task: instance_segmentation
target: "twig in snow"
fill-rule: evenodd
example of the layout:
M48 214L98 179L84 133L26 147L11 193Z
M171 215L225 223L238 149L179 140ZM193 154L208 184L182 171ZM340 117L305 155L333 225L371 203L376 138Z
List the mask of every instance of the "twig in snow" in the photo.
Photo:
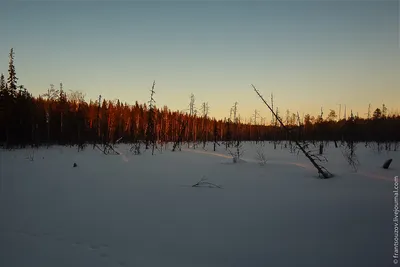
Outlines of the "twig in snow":
M208 179L203 176L200 181L193 185L191 186L194 187L201 187L203 185L208 185L208 187L212 188L214 187L222 189L222 187L213 183L207 182L206 180Z

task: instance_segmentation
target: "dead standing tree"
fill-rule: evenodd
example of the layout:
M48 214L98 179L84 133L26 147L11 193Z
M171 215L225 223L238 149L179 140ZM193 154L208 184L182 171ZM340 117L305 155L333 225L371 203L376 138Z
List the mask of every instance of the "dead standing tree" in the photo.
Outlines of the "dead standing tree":
M187 140L188 144L188 149L190 146L190 139L192 139L194 150L196 147L196 136L197 134L196 129L197 125L196 120L197 111L195 105L195 98L194 94L191 94L190 98L189 111L189 118L192 119L192 129L191 134L192 136L190 137L188 132ZM190 131L190 127L188 124L189 127L185 127L185 131Z
M149 102L148 121L146 133L146 149L149 149L150 142L152 146L152 155L154 155L155 145L156 147L155 128L155 102L154 98L155 90L154 92L155 84L155 80L150 91L151 93L150 101Z
M119 152L115 150L115 144L110 144L108 136L108 127L109 129L108 121L109 121L106 116L108 112L102 113L102 114L101 118L100 116L101 110L101 95L99 95L99 102L97 114L97 133L98 131L97 143L96 140L93 144L93 149L96 148L100 151L105 155L120 155L120 153ZM103 102L103 107L106 111L108 109L107 108L104 101ZM107 125L102 125L103 120L107 121Z
M179 130L178 136L175 142L174 142L172 151L175 152L178 147L180 148L182 143L184 134L189 121L185 119L183 114L179 114L178 116L178 120Z
M225 122L226 128L225 144L225 149L227 150L233 145L232 134L232 123L233 107L231 107L230 111L230 115L227 121Z
M324 148L324 144L323 140L320 140L319 147L319 155L322 155L323 153ZM320 117L318 118L318 122L321 123L323 122L323 109L321 106Z
M202 135L203 149L205 149L207 141L208 134L206 124L207 120L208 122L208 118L209 108L208 103L203 103L202 106Z
M101 102L101 95L99 95L98 105L96 121L96 129L97 127L96 136L98 137L94 139L98 141L94 141L93 146L94 149L96 144L101 142L101 131L100 118Z
M254 85L251 85L256 93L272 113L277 121L279 122L282 127L295 142L297 147L301 150L303 154L309 159L312 164L317 170L319 175L322 175L325 179L333 176L326 168L316 163L319 159L316 155L310 153L310 151L306 151L296 138L292 135L291 131L287 128L279 117L273 110L265 100L258 90L256 88Z
M234 121L234 150L232 150L228 149L229 153L233 158L233 162L235 163L239 162L239 161L243 154L244 153L243 148L241 141L240 130L240 120L237 116L237 108L238 102L235 102L233 107L232 108L233 117Z
M276 137L277 121L275 120L275 116L278 116L278 109L276 109L276 113L274 115L274 100L272 92L271 94L271 114L272 118L271 120L271 124L273 127L273 139L274 149L276 149L277 141L276 142Z
M47 98L46 107L46 114L47 134L47 143L48 141L47 147L49 147L51 141L50 137L50 133L52 114L52 110L54 103L57 99L59 95L59 90L57 90L55 89L53 84L50 84L50 88L47 91L43 96Z
M164 145L164 149L167 149L168 140L169 122L168 109L165 105L161 114L160 123L160 141L159 139L160 146L160 151L162 154L163 147Z
M216 145L220 146L220 145L217 140L218 136L218 131L217 122L215 118L214 117L213 124L213 130L214 142L213 151L216 151Z
M345 143L344 148L342 151L342 153L344 157L348 163L353 169L356 173L357 172L359 163L356 153L355 153L357 146L354 140L353 141L353 137L355 134L355 119L353 115L353 112L351 110L351 116L349 120L347 120L345 125L344 132L344 139Z
M259 137L259 128L257 126L257 120L260 116L259 117L259 113L255 108L254 115L254 120L255 132L255 136L256 144L257 144L260 138ZM251 135L251 121L250 123L250 137Z

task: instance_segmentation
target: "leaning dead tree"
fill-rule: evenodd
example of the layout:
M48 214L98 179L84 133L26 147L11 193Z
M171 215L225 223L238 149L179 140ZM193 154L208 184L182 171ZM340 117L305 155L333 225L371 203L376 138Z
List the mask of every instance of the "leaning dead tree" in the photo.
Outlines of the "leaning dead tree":
M279 117L273 110L260 93L252 83L252 85L253 89L275 117L276 121L278 121L282 127L288 134L295 143L296 145L305 156L309 159L312 164L317 170L319 175L326 179L327 178L329 178L333 176L326 168L316 162L319 158L315 155L311 154L310 151L306 151L303 147L299 142L295 136L293 136L291 131L287 128Z

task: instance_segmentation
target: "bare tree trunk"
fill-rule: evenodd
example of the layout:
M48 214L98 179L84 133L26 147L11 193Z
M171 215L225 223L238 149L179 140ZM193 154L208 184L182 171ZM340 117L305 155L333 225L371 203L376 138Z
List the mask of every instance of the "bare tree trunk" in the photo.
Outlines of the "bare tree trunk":
M283 123L282 121L272 109L259 92L253 84L252 86L254 90L264 103L270 110L272 112L276 119L281 125L286 132L292 137L295 142L297 146L310 161L313 165L318 171L318 173L324 177L325 178L329 178L333 176L332 174L323 167L317 164L316 162L309 153L307 153L300 143L296 139L291 136L292 134L291 133L288 129Z
M172 152L173 150L173 152L177 150L176 149L180 144L182 142L183 136L185 132L185 130L188 124L188 121L184 122L186 121L184 119L182 115L181 127L180 132L173 146Z

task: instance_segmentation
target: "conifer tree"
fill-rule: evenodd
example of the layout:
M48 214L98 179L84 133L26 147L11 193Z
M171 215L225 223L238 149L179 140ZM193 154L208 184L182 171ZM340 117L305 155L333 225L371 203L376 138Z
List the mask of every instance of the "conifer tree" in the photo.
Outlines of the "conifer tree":
M1 73L0 80L0 92L4 92L2 91L6 90L6 85L5 78L3 73Z
M16 77L16 73L14 63L14 50L12 47L9 54L9 67L8 71L9 75L8 80L8 89L13 97L16 97L17 86L17 82L18 78Z

